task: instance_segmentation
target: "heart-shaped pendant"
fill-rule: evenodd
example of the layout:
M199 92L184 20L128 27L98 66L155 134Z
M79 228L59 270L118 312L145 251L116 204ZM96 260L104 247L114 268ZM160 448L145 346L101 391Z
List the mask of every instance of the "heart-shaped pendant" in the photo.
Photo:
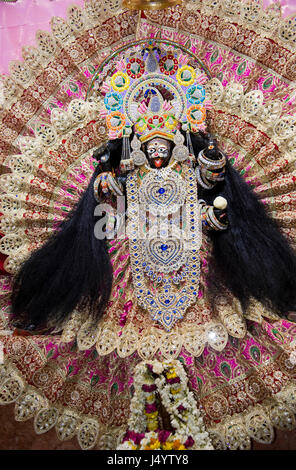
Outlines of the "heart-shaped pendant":
M167 273L178 270L180 267L186 263L186 253L184 245L184 241L181 239L170 239L154 238L152 239L144 240L143 245L144 251L144 255L148 263L152 268L156 272L163 273Z
M175 212L181 208L184 204L186 195L182 178L179 174L169 168L163 168L165 169L156 170L157 172L152 171L144 177L139 192L139 198L140 204L153 214L159 214L166 215Z

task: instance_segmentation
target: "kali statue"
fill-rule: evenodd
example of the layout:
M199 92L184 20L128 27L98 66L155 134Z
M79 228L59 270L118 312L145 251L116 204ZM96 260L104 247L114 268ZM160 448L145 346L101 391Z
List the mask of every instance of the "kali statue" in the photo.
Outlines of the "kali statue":
M123 48L117 57L112 56L96 74L91 85L88 98L98 105L109 129L109 141L94 152L97 165L90 183L75 209L52 237L23 264L15 279L12 302L16 335L4 339L4 356L19 369L17 342L21 338L26 343L27 353L33 355L37 347L47 359L43 363L32 362L26 373L32 396L42 396L46 403L37 409L36 427L47 416L44 410L56 410L56 429L63 435L71 436L70 424L83 426L92 446L126 449L202 449L223 448L226 439L241 439L240 447L249 448L250 434L245 431L246 421L252 423L249 407L259 405L266 396L276 400L295 375L291 344L296 327L285 318L296 306L296 260L294 252L248 184L232 166L212 135L206 131L206 111L210 104L206 96L207 72L192 54L164 42ZM261 407L257 409L257 438L270 443L274 432ZM276 386L270 388L265 378L273 375L278 377ZM231 429L227 422L234 414L237 422Z

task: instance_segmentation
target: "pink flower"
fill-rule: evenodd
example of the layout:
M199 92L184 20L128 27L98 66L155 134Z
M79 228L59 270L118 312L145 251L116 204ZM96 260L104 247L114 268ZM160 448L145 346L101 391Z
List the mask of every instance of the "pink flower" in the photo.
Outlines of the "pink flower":
M197 77L197 82L201 84L205 83L208 79L207 75L204 73L203 73Z
M124 312L128 313L131 309L133 305L133 303L130 299L124 306Z
M146 413L152 413L158 410L157 409L156 403L151 403L153 404L147 404L145 405L145 409Z
M189 436L185 443L184 442L184 446L187 447L185 448L192 447L194 443L195 442L191 436Z
M146 104L144 103L146 102L142 102L139 106L138 108L138 112L142 114L145 114L147 112L148 108Z
M126 318L133 305L133 303L130 299L124 306L123 312L122 312L120 316L120 320L119 323L122 328L125 325L127 318Z
M185 410L186 409L183 405L179 405L177 408L178 411L181 412Z
M105 119L107 115L107 111L104 109L100 109L99 112L99 116L104 119L104 117Z
M172 109L172 105L167 101L164 101L163 105L163 109L164 111L168 111Z
M109 130L109 136L110 140L114 140L115 139L120 138L122 137L122 133L121 131L119 132L113 130Z
M154 384L149 385L147 384L143 384L142 386L142 390L147 393L148 393L152 392L156 390L156 385Z
M116 70L119 71L123 70L125 67L125 63L122 59L116 63Z
M213 108L213 104L212 104L211 100L207 99L208 100L205 100L203 104L206 109L211 109Z
M180 377L176 377L174 378L166 379L166 382L170 384L180 383Z
M164 443L166 442L169 437L171 433L171 432L164 430L162 430L158 432L158 438L159 442Z
M108 93L110 90L110 84L106 83L105 81L101 87L101 92L104 93Z
M143 433L137 433L133 431L127 431L127 432L124 437L123 442L129 440L133 441L136 445L139 445L141 441L145 436L145 434Z
M181 65L185 65L187 64L189 59L188 56L187 56L184 54L180 54L179 57L179 64Z

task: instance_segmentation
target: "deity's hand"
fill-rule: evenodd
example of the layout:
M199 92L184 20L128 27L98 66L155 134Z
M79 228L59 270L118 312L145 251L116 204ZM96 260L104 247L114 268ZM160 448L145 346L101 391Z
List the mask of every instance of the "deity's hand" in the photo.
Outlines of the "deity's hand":
M228 220L227 219L227 209L226 211L227 205L227 201L224 197L219 196L214 199L213 204L214 209L213 210L215 216L219 222L223 224L227 224Z
M228 226L227 213L226 209L227 207L227 202L225 198L219 196L214 200L213 205L207 205L204 200L200 200L199 202L201 206L201 217L203 225L208 230L213 230L217 231L226 230Z
M116 196L122 196L123 194L123 188L121 183L117 181L116 177L114 176L113 175L111 171L107 171L109 172L104 172L99 174L95 182L94 188L96 193L101 196L104 196L112 194Z
M214 212L215 216L219 222L223 223L221 224L226 224L227 222L227 212L226 210L222 210L214 208Z
M222 157L221 152L218 147L218 145L216 141L211 134L208 134L207 136L209 140L208 139L208 144L203 150L203 155L208 159L218 161L216 160L221 160Z

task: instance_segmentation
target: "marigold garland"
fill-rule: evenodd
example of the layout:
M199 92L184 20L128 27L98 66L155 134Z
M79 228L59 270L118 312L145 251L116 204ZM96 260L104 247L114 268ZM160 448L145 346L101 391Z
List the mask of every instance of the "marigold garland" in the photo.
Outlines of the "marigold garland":
M145 362L138 364L135 370L135 392L131 402L131 413L128 425L129 429L118 449L139 450L173 450L202 449L209 450L213 448L199 411L196 405L193 395L189 390L187 385L188 379L185 371L179 360L161 362L157 361ZM160 424L158 407L160 399L169 415L174 432L160 429Z

